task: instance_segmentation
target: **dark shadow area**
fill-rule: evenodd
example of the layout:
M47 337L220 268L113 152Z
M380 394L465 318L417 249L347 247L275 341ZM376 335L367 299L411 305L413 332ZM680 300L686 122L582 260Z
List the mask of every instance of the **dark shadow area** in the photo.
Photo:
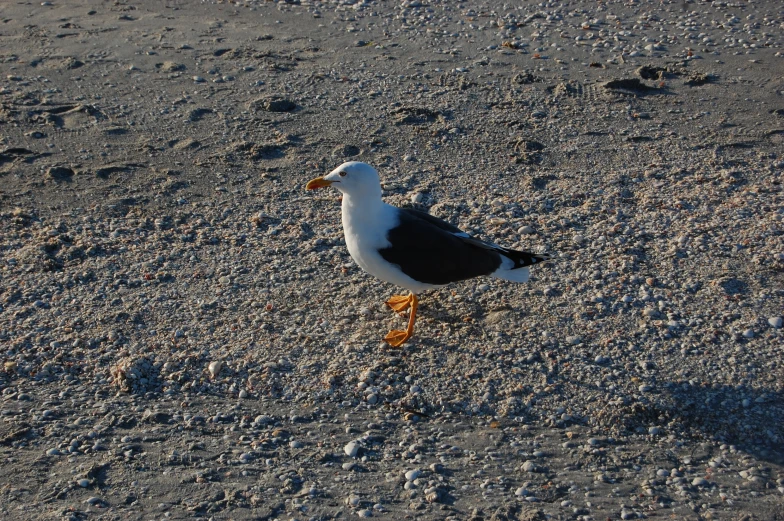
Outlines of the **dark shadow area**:
M697 440L708 440L729 444L762 460L778 464L784 463L784 393L767 389L753 388L743 385L691 385L686 382L672 382L659 385L661 392L648 394L636 401L616 405L610 401L599 421L603 426L612 427L622 432L643 434L648 433L651 426L661 426L663 432L676 433Z

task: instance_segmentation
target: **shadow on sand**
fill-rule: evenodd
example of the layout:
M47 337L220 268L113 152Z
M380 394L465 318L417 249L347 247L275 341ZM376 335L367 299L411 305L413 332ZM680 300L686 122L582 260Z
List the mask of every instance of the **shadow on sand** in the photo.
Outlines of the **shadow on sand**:
M653 393L638 401L614 405L611 401L605 410L607 414L600 422L605 425L613 424L622 430L640 433L648 432L649 427L657 425L663 427L665 431L678 431L694 439L710 440L731 445L760 459L777 464L784 464L784 394L780 391L745 386L715 385L692 385L686 382L672 382L658 386L663 390L658 393Z

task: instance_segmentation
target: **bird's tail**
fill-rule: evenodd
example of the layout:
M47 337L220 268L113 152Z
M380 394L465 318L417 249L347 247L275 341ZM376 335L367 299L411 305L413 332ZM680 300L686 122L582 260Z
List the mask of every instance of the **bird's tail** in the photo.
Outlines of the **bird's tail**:
M539 254L528 252L512 250L504 248L499 248L498 251L502 259L501 265L496 271L491 274L492 277L514 282L524 282L528 281L530 272L530 266L552 259L550 254Z

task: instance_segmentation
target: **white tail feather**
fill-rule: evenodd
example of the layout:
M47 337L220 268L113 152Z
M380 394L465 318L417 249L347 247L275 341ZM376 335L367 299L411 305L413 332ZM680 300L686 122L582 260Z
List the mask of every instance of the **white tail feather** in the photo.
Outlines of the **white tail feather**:
M530 270L528 266L515 269L508 269L509 265L514 265L514 262L507 258L502 256L504 260L501 266L494 272L490 274L490 276L496 278L514 282L526 282L529 280Z

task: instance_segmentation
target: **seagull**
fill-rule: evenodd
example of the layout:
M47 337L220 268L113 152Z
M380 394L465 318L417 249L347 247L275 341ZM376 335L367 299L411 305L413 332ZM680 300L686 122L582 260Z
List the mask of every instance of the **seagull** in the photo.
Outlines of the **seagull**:
M410 308L407 330L392 330L383 339L393 347L399 347L413 335L418 303L417 295L424 291L479 276L488 276L514 282L526 282L529 278L529 266L549 260L551 255L513 250L483 241L438 218L421 211L389 205L382 201L382 190L378 172L366 163L351 161L342 164L327 175L310 180L306 186L307 191L332 186L342 193L342 221L347 248L352 258L363 270L381 280L409 290L409 296L394 295L385 303L400 315Z

